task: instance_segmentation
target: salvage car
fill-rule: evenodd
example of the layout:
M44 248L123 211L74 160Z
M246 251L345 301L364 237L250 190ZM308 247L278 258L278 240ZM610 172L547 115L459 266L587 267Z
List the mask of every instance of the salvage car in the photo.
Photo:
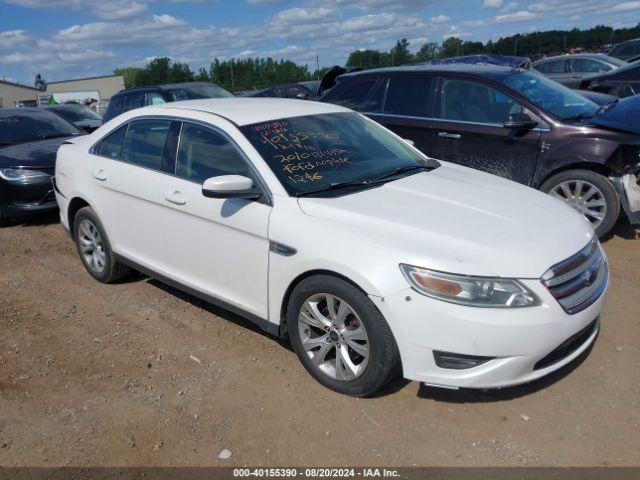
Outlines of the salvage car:
M607 52L608 55L616 58L628 61L639 56L640 56L640 38L616 44L612 49Z
M140 87L123 90L112 96L106 111L103 117L103 121L105 122L124 112L145 106L161 104L169 102L209 98L220 98L235 97L232 93L217 85L209 82L188 82L182 83Z
M584 77L581 82L579 88L583 90L586 90L608 94L621 98L640 94L640 62L637 61L626 66L600 75L595 75Z
M494 66L469 65L415 66L372 70L338 76L338 84L323 95L322 101L339 104L360 111L403 137L412 140L418 148L431 157L446 160L492 173L549 193L563 200L585 215L600 237L610 231L622 210L634 225L640 223L640 211L632 200L640 195L640 188L636 182L640 173L640 137L634 128L623 122L614 127L607 121L619 107L614 104L600 106L583 96L535 72Z
M322 384L343 394L370 396L401 371L405 378L440 386L486 388L510 386L542 377L574 360L594 342L608 285L607 259L589 223L565 203L529 188L479 171L430 159L396 135L362 115L335 105L284 99L237 98L192 101L138 109L121 115L85 138L76 138L60 147L55 180L61 222L75 241L81 260L90 275L100 282L111 282L136 269L192 295L242 315L275 336L288 337L303 366Z
M60 116L66 120L72 123L77 127L85 132L90 133L99 127L102 123L102 117L92 110L84 105L71 103L65 103L67 104L51 105L44 108Z
M582 54L564 55L538 60L532 64L532 68L555 81L571 88L577 88L584 77L596 74L602 74L623 67L628 64L626 61L622 60L602 54L594 53L580 53Z
M33 214L57 209L51 178L53 174L57 149L63 142L82 133L77 127L55 114L40 108L20 108L18 109L0 109L0 226L11 220L25 217Z

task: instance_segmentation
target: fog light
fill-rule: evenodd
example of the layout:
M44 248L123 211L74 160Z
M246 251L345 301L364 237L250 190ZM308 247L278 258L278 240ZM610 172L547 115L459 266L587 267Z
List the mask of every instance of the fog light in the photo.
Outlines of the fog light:
M478 356L458 354L448 352L434 351L433 352L434 359L437 366L443 368L461 370L475 367L485 363L495 358L495 357Z

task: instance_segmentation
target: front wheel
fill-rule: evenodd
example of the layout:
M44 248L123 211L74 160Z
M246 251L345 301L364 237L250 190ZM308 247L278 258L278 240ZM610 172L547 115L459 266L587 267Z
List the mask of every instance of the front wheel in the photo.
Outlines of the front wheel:
M542 184L540 190L553 196L567 203L589 220L597 235L601 237L610 231L618 218L620 210L620 203L616 192L610 180L604 176L592 171L576 169L562 172L551 177Z
M381 313L367 296L352 284L339 278L325 275L318 275L303 280L294 289L289 301L286 316L288 332L295 352L308 372L320 383L335 391L354 396L366 396L374 393L390 380L397 371L400 363L398 350L390 328Z

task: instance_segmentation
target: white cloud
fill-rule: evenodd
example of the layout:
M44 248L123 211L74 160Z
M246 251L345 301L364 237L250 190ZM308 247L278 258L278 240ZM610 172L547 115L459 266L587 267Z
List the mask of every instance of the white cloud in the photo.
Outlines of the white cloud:
M319 22L323 22L336 17L335 11L330 8L293 8L282 11L271 17L271 23L277 25L298 25Z
M502 0L484 0L484 5L482 5L486 8L494 8L496 9L502 7Z
M630 10L639 9L640 7L640 1L630 1L632 2L627 2L618 4L611 7L608 11L613 12L629 11Z
M494 23L503 23L522 22L531 20L537 18L538 16L537 14L527 11L518 11L518 12L501 15L496 16L494 19Z
M433 23L445 23L449 21L451 17L444 15L441 14L430 18L430 21Z

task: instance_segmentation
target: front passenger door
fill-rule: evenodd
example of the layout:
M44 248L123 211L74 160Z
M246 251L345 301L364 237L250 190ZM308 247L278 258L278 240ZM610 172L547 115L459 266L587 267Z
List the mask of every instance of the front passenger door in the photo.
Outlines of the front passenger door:
M251 178L257 183L257 174L236 145L227 135L216 129L189 122L183 122L173 176L166 175L161 190L161 200L163 205L162 228L172 279L178 283L223 301L263 319L268 319L267 300L267 281L269 242L267 237L269 216L272 209L267 201L252 201L241 199L221 199L205 197L202 192L202 184L207 178L224 175L241 175Z
M492 87L472 80L453 78L444 78L442 84L442 88L437 113L438 119L434 124L436 129L434 157L487 172L525 184L530 185L537 165L540 137L539 129L516 131L503 126L509 114L522 113L533 114L512 98Z

